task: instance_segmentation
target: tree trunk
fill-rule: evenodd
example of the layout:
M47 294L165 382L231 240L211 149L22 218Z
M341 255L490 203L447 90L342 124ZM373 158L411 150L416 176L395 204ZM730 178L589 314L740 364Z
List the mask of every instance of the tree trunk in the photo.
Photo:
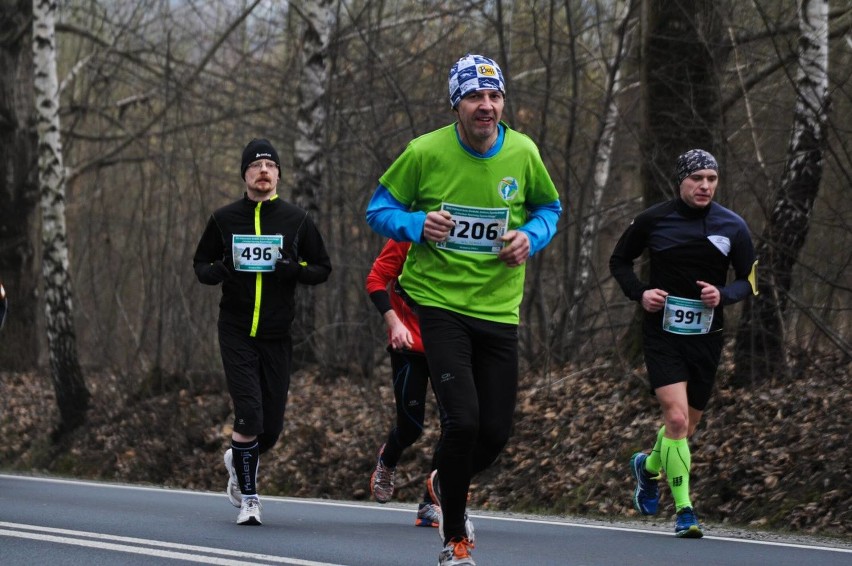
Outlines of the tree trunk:
M36 133L34 127L34 110L32 83L32 0L0 1L0 276L8 295L11 308L0 345L0 366L3 370L20 371L34 368L39 363L40 343L38 296L39 278L37 262L38 222L37 210L38 188L36 177Z
M579 213L577 221L580 225L580 235L577 239L575 278L570 283L571 297L568 311L561 318L557 335L565 348L560 352L563 361L570 359L576 346L583 339L580 324L584 317L588 294L593 282L595 256L599 239L599 229L602 217L602 200L610 175L619 114L618 99L621 89L623 61L629 51L635 22L633 0L623 3L616 3L615 7L619 13L619 25L612 38L612 54L606 64L608 71L606 88L603 103L603 120L600 124L593 158L584 185L591 186L591 200L586 206L581 196L578 206Z
M675 195L674 170L676 157L685 151L694 148L701 148L715 154L717 129L720 122L719 107L720 96L717 67L718 47L722 42L722 27L715 0L645 0L643 20L642 86L643 90L644 122L642 140L642 172L645 206L671 198Z
M297 117L297 135L293 161L295 182L293 197L295 204L313 213L319 212L319 193L323 184L324 166L324 144L327 121L326 91L329 81L327 63L329 40L332 30L333 14L331 10L332 0L314 0L303 3L302 10L304 28L301 53L302 57L301 79L298 90L299 102Z
M43 257L42 262L45 290L45 301L50 371L60 415L60 422L56 432L61 435L85 423L89 397L79 363L74 325L72 291L69 269L65 214L65 180L59 122L59 95L56 65L55 32L56 0L33 0L33 25L34 81L37 115L37 128L39 143L39 184L41 196Z
M310 212L315 221L322 229L332 225L321 221L320 193L324 183L325 163L325 134L327 127L327 90L329 82L328 56L329 42L333 28L334 16L332 0L309 0L302 3L300 11L304 27L301 50L301 74L298 92L297 135L295 142L293 163L294 171L293 202ZM316 351L316 303L313 299L313 289L301 287L297 296L297 312L293 330L294 340L294 358L297 363L307 363L326 358ZM331 337L332 344L339 342Z
M799 7L800 34L799 45L799 63L796 81L797 97L793 119L793 130L788 148L786 166L770 217L756 248L761 267L758 275L759 295L746 304L738 330L735 351L735 373L731 383L742 386L754 384L786 371L783 322L792 283L792 272L809 230L809 220L819 189L823 168L823 154L826 142L828 115L828 0L801 0Z
M721 119L719 112L720 93L717 68L723 29L715 0L645 0L643 7L643 36L641 62L643 125L640 146L642 156L641 171L644 205L648 206L674 197L678 188L673 185L676 156L692 148L701 148L720 156L716 147L717 130ZM625 338L625 351L628 359L638 359L641 353L639 307ZM644 266L642 279L647 281L648 276Z

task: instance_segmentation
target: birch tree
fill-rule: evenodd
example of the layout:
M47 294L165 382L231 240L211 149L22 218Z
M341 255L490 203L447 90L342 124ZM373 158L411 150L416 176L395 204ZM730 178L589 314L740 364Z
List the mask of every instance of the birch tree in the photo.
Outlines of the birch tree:
M611 54L602 58L606 79L606 86L603 99L603 111L593 155L586 178L591 181L583 184L591 186L591 195L587 205L581 197L579 204L580 234L577 240L575 275L571 283L570 299L567 312L563 314L553 338L565 344L561 349L565 358L572 350L578 336L578 325L583 316L587 297L593 281L594 259L599 240L598 234L602 216L602 199L610 175L619 114L618 97L622 88L623 61L630 48L635 20L633 16L636 3L632 0L625 3L617 3L616 7L620 13L616 30L610 42Z
M34 83L37 114L38 150L38 173L42 222L42 260L50 372L60 413L59 434L64 433L84 424L88 407L89 395L78 359L73 306L73 296L69 267L65 214L65 176L62 157L59 114L59 92L56 67L55 16L57 5L56 0L33 0L33 29Z
M324 209L320 204L320 193L324 182L326 161L324 153L328 116L326 95L329 83L329 43L334 26L333 0L308 0L292 7L301 15L303 28L300 54L301 60L300 78L297 93L298 107L296 125L297 134L294 143L293 170L294 181L292 195L294 203L308 211L322 227L327 236L331 224L319 218ZM297 359L303 357L312 361L317 358L316 321L316 303L313 299L315 291L302 287L298 295L297 322L294 329Z
M323 181L325 167L323 149L328 116L326 94L329 82L328 55L329 42L334 25L333 0L314 0L304 2L300 11L304 25L301 48L301 70L298 90L297 135L293 160L295 184L293 190L293 198L296 204L312 212L319 212L318 197Z
M787 308L793 277L793 271L809 230L809 221L820 186L823 170L823 155L826 145L829 100L828 91L828 21L829 7L828 0L801 0L798 9L800 34L798 53L798 69L795 82L797 96L784 173L769 218L757 247L757 255L762 267L759 272L759 295L746 304L737 334L734 384L744 385L765 380L785 370L786 364L784 341L784 314Z

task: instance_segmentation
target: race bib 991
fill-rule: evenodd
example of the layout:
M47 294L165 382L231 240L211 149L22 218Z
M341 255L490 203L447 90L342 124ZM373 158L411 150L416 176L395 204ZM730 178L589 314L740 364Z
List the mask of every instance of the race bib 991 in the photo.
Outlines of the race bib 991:
M671 296L667 296L664 309L663 320L663 329L668 332L687 335L694 334L705 334L709 332L712 322L714 312L713 308L705 306L700 300L694 300Z

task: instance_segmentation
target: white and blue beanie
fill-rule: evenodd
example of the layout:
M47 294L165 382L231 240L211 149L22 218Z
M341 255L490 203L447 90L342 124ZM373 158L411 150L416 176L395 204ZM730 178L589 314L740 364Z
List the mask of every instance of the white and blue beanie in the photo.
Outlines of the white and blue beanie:
M451 108L455 109L461 99L470 92L484 90L497 90L505 95L505 84L502 72L498 64L493 60L482 55L466 54L453 65L449 72L449 95Z

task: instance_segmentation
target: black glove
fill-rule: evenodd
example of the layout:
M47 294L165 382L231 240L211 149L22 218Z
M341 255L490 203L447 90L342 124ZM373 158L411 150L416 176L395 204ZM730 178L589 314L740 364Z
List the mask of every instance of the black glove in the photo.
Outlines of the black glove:
M222 282L230 278L232 271L222 260L217 260L211 264L208 273L209 277L216 282Z
M280 257L276 263L275 268L275 274L279 281L285 282L297 279L302 267L298 261L287 256L282 249L279 249Z

